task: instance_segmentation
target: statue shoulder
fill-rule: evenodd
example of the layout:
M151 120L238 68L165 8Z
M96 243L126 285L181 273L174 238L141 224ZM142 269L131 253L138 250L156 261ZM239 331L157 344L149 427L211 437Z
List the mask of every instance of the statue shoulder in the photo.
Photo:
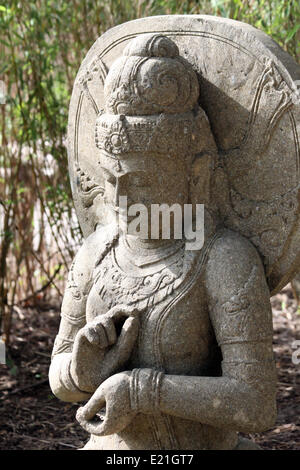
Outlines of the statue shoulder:
M97 265L109 250L118 235L117 227L114 225L105 225L107 226L102 226L93 232L89 237L85 239L83 244L77 253L70 269L68 284L79 286L85 294L87 289L89 290L89 286L92 279L93 268Z
M266 280L263 264L257 251L251 242L237 233L227 230L215 242L211 250L206 273L206 287L209 310L217 341L219 345L263 342L269 345L272 340L272 314L270 302L270 292ZM231 358L235 356L231 350Z
M208 291L213 292L218 292L221 296L223 291L228 294L243 286L251 281L259 282L266 286L266 280L264 268L262 261L258 252L252 243L247 239L238 233L227 229L222 231L221 235L217 238L210 250L206 267L206 282Z
M116 228L109 225L98 229L87 238L77 253L69 271L68 279L62 304L61 312L62 318L70 324L79 327L84 325L86 320L85 307L88 295L92 285L93 279L93 272L94 268L101 260L109 250L113 242L118 237L118 232Z

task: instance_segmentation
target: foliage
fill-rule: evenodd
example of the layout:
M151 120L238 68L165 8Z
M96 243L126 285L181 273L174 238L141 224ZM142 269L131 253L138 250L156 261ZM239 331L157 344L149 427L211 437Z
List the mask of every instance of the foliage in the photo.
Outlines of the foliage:
M165 14L214 14L247 22L271 35L285 49L296 58L299 54L300 4L293 0L73 0L32 0L28 1L6 0L5 4L0 5L0 45L1 49L0 76L6 87L6 104L0 104L0 209L1 213L0 294L0 314L2 318L2 330L8 343L12 312L17 304L23 301L34 301L50 287L60 296L63 288L62 279L81 237L80 231L73 209L68 177L65 143L68 106L75 75L84 56L97 37L112 26L140 17Z

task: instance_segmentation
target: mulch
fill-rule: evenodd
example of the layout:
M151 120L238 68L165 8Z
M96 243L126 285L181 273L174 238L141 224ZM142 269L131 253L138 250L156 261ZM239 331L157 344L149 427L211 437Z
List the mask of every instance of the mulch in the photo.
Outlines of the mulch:
M82 448L88 439L88 434L76 423L75 416L78 405L60 402L51 392L47 378L52 348L60 321L58 308L44 303L33 307L17 308L13 320L13 333L9 350L7 365L0 365L0 450L66 450ZM296 356L293 342L300 339L300 310L289 286L272 299L274 323L274 350L278 373L278 419L275 427L265 433L247 435L264 449L275 450L293 450L300 449L300 365L292 363L292 354L300 359L300 353Z

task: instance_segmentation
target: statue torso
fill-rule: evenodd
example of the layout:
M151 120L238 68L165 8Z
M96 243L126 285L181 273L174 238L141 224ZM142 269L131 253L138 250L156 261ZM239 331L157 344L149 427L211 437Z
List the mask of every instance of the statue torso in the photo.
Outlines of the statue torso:
M191 375L218 375L219 354L209 316L205 293L205 284L203 278L206 257L209 247L209 242L200 252L186 251L183 244L175 244L173 249L162 251L161 256L149 255L149 262L142 266L142 261L137 254L132 253L132 259L137 261L134 265L135 269L125 272L126 262L122 248L124 240L120 239L117 245L109 251L101 262L94 270L92 287L90 291L87 303L87 321L91 321L96 316L107 311L116 305L123 304L133 306L139 311L140 325L140 335L131 359L130 367L151 367L161 369L168 373Z
M87 321L119 304L133 305L139 312L140 322L140 335L127 368L153 368L162 370L168 374L215 376L220 375L221 358L209 316L205 290L205 266L210 247L217 235L208 240L200 252L185 251L184 246L179 246L142 269L136 269L124 272L125 262L118 262L122 253L122 239L110 250L95 269L93 275L93 283L87 300ZM114 448L193 449L234 447L236 440L236 434L214 429L200 423L160 414L156 416L137 415L134 426L128 427L119 435L107 436L103 438L92 436L90 444L98 448L109 449ZM139 264L138 254L134 257Z

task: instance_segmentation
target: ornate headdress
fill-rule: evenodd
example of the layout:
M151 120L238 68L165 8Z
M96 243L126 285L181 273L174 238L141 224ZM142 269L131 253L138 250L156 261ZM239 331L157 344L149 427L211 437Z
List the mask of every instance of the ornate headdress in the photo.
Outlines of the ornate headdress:
M179 56L178 46L166 36L148 34L135 38L125 49L123 55L113 63L105 82L105 110L101 111L96 122L96 144L98 148L117 158L124 154L131 152L152 152L176 154L184 152L197 153L198 107L199 86L197 77L192 67L186 60Z

